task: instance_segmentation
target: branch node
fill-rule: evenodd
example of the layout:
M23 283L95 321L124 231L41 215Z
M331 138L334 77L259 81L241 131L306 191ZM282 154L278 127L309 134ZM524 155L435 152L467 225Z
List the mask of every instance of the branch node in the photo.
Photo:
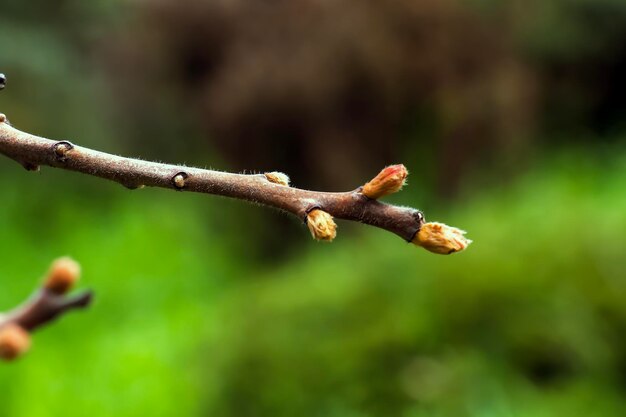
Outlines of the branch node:
M126 188L130 190L134 190L144 188L145 186L144 184L128 183L123 183L122 185Z
M413 214L413 216L418 224L422 225L425 221L425 218L423 212L419 210L415 210Z
M185 188L186 182L186 181L189 177L189 175L185 172L178 172L172 179L173 186L178 190L182 190Z
M313 204L306 208L306 209L302 218L305 225L306 224L308 223L308 215L314 210L322 210L322 209L321 205L317 204Z
M61 162L66 162L68 153L75 147L72 143L68 141L60 141L52 145L52 149L54 153L57 160Z
M415 243L416 236L420 231L422 227L425 223L425 218L423 212L417 209L413 209L411 215L415 221L416 227L413 229L407 230L409 233L405 236L405 240L409 243ZM407 239L406 236L410 236Z

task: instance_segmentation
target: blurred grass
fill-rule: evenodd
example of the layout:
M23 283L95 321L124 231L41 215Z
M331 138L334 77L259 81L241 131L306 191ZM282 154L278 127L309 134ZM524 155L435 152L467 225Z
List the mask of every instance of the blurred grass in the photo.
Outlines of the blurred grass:
M258 265L248 253L255 235L237 228L237 216L258 211L227 200L153 190L131 192L99 180L47 169L40 175L27 174L5 161L0 184L4 193L0 216L2 254L0 311L27 296L52 259L69 253L83 264L85 285L97 290L97 303L85 313L69 315L35 335L33 349L23 360L0 368L1 416L169 416L173 415L266 416L619 416L626 405L626 306L622 300L626 289L626 151L614 148L601 155L583 150L552 154L517 182L470 193L449 208L431 208L427 217L465 228L475 242L466 253L448 257L432 255L377 229L344 227L333 245L311 244L283 265ZM411 188L420 186L414 177Z

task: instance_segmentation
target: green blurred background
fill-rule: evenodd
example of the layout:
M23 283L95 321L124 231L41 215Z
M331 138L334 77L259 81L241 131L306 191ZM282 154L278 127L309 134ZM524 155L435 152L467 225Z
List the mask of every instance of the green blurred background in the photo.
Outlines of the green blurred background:
M411 170L410 185L389 201L424 209L427 218L463 227L475 242L466 252L448 257L431 255L382 230L341 222L337 240L330 245L315 243L298 220L230 199L153 189L130 191L102 180L52 169L30 174L9 159L0 159L1 310L9 309L29 294L54 258L69 254L83 264L83 285L97 291L97 301L89 311L69 315L35 334L33 349L18 362L0 366L0 416L321 416L325 417L414 416L623 416L626 405L626 3L622 0L410 0L368 1L277 0L3 1L0 10L0 71L8 75L7 89L0 94L0 108L18 129L118 154L233 171L281 170L290 174L295 187L345 191L365 182L387 164L402 162Z

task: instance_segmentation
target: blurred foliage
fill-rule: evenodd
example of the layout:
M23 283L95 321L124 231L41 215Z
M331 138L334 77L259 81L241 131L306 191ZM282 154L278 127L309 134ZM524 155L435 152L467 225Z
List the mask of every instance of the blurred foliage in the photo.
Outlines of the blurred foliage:
M403 162L411 169L410 187L388 200L424 209L429 220L440 220L468 229L475 242L465 254L438 258L381 231L340 222L339 239L330 246L315 244L299 221L230 200L155 190L129 191L103 181L46 168L41 174L26 173L9 159L0 161L2 252L0 311L28 295L53 258L67 253L84 266L84 284L97 290L97 303L88 311L71 315L36 334L33 349L22 361L0 368L0 417L177 415L262 416L621 416L626 406L626 281L626 125L626 3L622 0L409 0L371 1L271 0L5 1L0 8L0 71L8 75L8 87L0 96L0 108L18 128L114 153L233 170L285 170L297 186L338 190L354 187L374 175L384 164Z

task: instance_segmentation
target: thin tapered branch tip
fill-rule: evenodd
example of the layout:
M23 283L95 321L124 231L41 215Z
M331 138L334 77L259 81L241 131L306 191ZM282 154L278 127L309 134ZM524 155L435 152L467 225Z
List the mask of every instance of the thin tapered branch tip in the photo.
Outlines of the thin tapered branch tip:
M70 298L66 301L65 305L68 309L73 308L77 308L79 309L88 307L92 304L94 297L94 293L91 291L85 291L85 292Z

